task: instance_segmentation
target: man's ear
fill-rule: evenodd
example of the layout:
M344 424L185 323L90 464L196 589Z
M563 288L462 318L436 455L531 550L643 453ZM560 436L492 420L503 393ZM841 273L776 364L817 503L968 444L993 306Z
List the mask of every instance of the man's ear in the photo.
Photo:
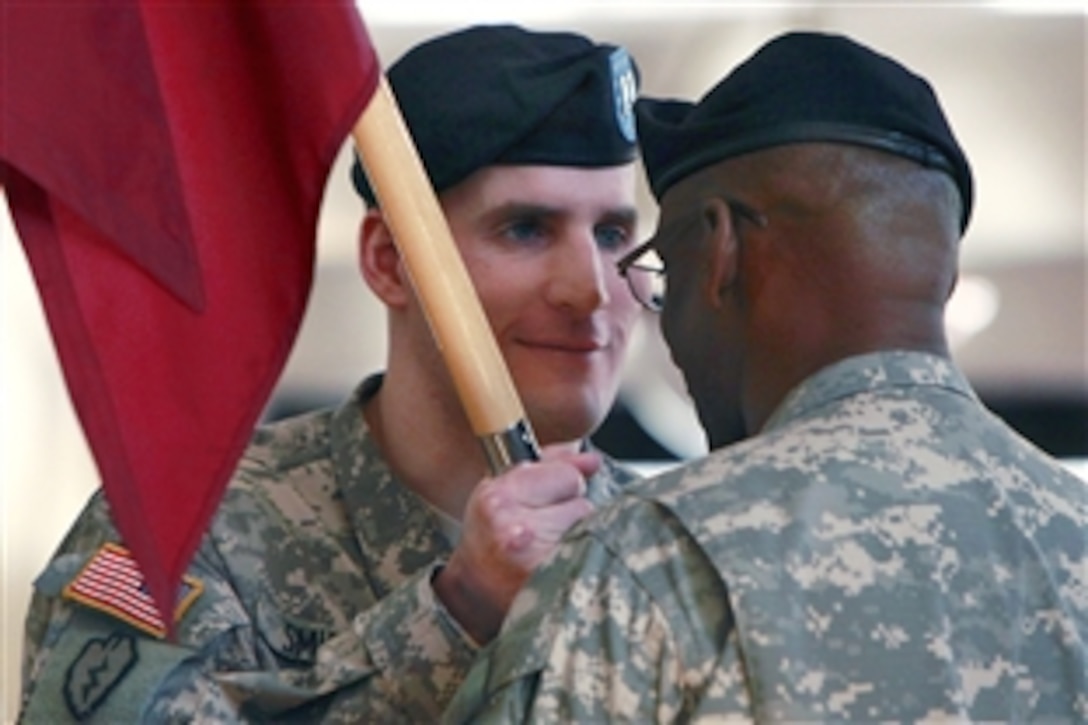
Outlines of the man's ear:
M359 252L359 262L362 275L368 285L384 304L391 308L403 307L411 297L412 293L411 287L397 247L383 215L379 210L371 209L366 212L360 227Z
M726 202L717 196L704 200L701 212L705 248L707 252L707 267L705 292L711 305L717 307L725 300L729 291L736 285L739 266L739 245L735 233L731 210Z

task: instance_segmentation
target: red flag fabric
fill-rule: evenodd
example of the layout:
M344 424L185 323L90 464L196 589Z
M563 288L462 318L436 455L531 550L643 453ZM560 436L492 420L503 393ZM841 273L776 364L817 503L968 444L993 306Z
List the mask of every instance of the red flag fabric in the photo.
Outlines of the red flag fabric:
M348 0L239 2L139 0L61 3L4 0L0 9L0 171L15 225L33 271L71 397L95 459L115 521L165 622L171 622L179 582L286 361L300 324L312 282L317 215L331 163L377 86L380 68L359 14Z

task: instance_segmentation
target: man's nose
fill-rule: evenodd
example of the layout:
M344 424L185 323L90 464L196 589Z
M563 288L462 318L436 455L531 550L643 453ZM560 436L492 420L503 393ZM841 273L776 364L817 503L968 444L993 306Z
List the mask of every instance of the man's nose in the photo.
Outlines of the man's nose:
M609 299L609 291L606 276L609 272L595 239L580 238L562 246L557 257L553 262L553 278L549 286L549 300L552 304L569 308L583 314L588 314L605 305Z

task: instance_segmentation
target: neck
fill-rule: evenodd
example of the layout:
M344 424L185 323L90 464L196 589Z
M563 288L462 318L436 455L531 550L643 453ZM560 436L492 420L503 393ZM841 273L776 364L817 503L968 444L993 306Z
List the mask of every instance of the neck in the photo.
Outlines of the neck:
M809 316L804 325L776 329L751 348L753 352L747 361L743 406L746 427L750 434L758 432L788 393L806 379L825 367L850 357L888 350L912 350L946 357L950 356L942 325L943 310L939 304L898 301L894 304L872 298L837 310L833 314Z
M410 363L390 365L380 390L364 407L363 414L391 471L398 481L437 508L457 519L461 520L465 504L474 487L488 472L483 450L450 386L441 385Z

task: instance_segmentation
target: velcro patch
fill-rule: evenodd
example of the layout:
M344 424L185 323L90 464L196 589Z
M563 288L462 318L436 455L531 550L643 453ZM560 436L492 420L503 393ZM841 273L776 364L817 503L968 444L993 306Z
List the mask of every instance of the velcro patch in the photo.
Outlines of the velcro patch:
M84 720L92 714L137 663L137 644L131 635L114 633L107 637L90 639L67 670L64 686L64 697L69 710L77 720Z
M65 597L124 621L142 631L160 639L166 635L166 627L147 589L142 576L130 552L118 544L106 543L99 549L74 580L62 590ZM187 610L203 591L203 584L194 577L186 575L182 579L173 621L178 622Z

